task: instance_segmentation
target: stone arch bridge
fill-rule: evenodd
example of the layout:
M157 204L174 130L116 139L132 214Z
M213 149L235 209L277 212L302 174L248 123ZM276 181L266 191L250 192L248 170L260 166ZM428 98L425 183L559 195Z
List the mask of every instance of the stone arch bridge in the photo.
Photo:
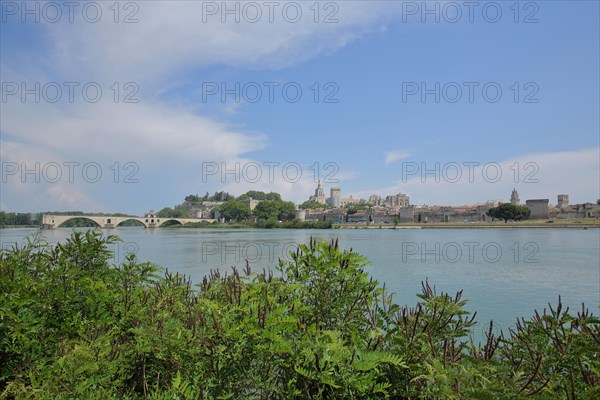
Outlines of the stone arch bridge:
M141 222L145 228L157 228L170 221L174 221L180 224L185 224L191 222L214 222L214 219L198 219L176 218L162 218L154 215L143 217L117 216L105 215L100 216L90 215L60 215L44 214L42 220L42 227L45 229L54 229L59 227L64 223L70 220L78 218L84 218L92 221L98 224L103 229L109 229L114 228L123 222L132 220Z

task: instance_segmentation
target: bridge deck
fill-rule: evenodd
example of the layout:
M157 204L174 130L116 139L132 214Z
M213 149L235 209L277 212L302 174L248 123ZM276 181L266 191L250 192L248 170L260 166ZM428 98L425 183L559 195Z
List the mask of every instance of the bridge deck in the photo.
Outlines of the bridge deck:
M62 224L72 219L79 218L83 218L88 219L98 224L103 229L109 229L114 228L123 222L131 220L139 221L147 228L157 228L170 221L174 221L181 224L184 224L192 222L207 222L211 223L217 220L213 219L201 219L179 218L163 218L154 216L138 217L129 217L105 215L100 216L94 215L62 215L44 214L42 220L42 226L46 229L54 229L58 227Z

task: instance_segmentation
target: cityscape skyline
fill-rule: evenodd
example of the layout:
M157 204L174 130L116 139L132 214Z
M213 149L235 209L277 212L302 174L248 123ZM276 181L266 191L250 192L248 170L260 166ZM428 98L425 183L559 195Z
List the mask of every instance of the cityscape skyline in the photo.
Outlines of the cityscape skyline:
M502 197L502 194L485 199L480 198L460 204L445 203L441 200L435 200L429 203L420 203L412 202L410 196L405 193L387 194L381 195L373 193L365 197L354 197L356 194L350 194L346 197L342 197L343 189L339 184L329 187L329 196L325 195L326 189L317 179L317 185L308 197L297 201L283 197L281 198L286 201L292 201L298 208L304 201L313 201L323 204L323 208L344 208L354 204L369 204L375 206L385 206L391 208L397 208L410 206L417 207L473 207L485 205L507 203L522 205L526 203L520 200L521 196L515 185L512 189L511 195ZM574 198L569 194L557 192L549 195L537 196L531 196L525 195L524 199L548 199L548 206L560 208L562 204L577 204L596 203L600 198L581 201L570 201ZM52 211L80 211L105 213L118 212L126 212L132 215L141 215L139 209L132 212L119 209L113 210L79 209L75 208L72 209L56 209ZM13 212L31 212L35 213L51 211L50 209L18 210L0 209L0 211ZM236 197L246 193L229 193L221 187L212 193L228 193ZM161 207L167 207L181 203L181 198L171 203L159 205ZM150 207L143 212L156 209L158 207ZM207 201L216 205L221 202ZM259 200L253 200L254 206ZM262 192L267 193L272 192L268 190ZM210 196L211 192L205 191ZM250 190L262 191L250 188ZM253 203L250 201L251 209ZM335 192L335 201L333 198Z
M238 8L236 16L217 7L207 14L206 1L94 2L102 13L83 15L81 5L71 13L62 3L34 2L1 2L0 68L2 72L0 134L1 180L0 209L13 211L78 209L133 212L179 201L191 191L226 191L238 195L249 190L274 191L297 203L312 195L316 181L344 188L344 197L365 198L405 192L415 204L464 204L496 198L516 186L523 198L543 198L566 192L575 204L600 198L600 54L599 2L566 1L488 4L499 8L496 16L481 14L490 7L467 8L462 3L430 2L426 11L416 2L363 1L298 3L298 16L284 14L297 4L282 1L272 15L264 8L256 21L238 1L227 3ZM449 18L447 3L458 5L462 18ZM60 14L49 12L63 6Z

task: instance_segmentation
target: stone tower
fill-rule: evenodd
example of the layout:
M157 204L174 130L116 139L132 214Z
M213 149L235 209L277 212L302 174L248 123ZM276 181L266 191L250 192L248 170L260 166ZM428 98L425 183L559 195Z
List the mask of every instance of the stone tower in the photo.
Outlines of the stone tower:
M318 185L316 191L315 189L314 201L315 201L321 204L325 204L326 199L325 198L325 194L323 188L321 187L320 180L318 180Z
M513 189L510 200L510 203L514 205L520 205L520 201L518 193L516 190L517 189Z
M569 195L565 194L559 194L557 197L558 201L557 208L561 208L568 207L569 205Z
M331 188L330 190L330 194L329 205L334 208L339 208L341 203L341 189L337 187L335 188Z

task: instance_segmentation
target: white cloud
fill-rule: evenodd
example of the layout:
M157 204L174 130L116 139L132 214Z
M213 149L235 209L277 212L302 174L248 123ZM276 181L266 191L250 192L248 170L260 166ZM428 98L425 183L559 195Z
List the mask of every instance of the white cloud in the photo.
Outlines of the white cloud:
M131 3L140 7L134 17L140 21L129 25L121 21L132 9L120 9L119 23L113 22L114 10L111 3L99 2L104 16L99 23L84 22L77 11L75 23L40 23L30 38L39 45L36 51L20 51L2 59L3 80L18 82L100 82L105 94L99 103L89 104L78 99L73 104L10 100L2 103L2 159L7 162L28 163L96 162L102 165L106 177L113 162L136 161L145 180L133 189L107 187L108 183L89 186L82 180L58 184L23 182L17 177L3 186L2 206L15 210L93 208L105 210L108 203L120 204L110 198L110 194L136 193L136 203L148 201L141 193L151 193L157 187L188 191L190 179L199 179L201 162L239 160L247 153L262 150L269 141L265 134L247 132L242 125L234 127L198 112L194 105L166 103L157 99L166 90L181 87L183 82L193 85L198 83L182 74L208 66L227 66L260 69L275 69L294 65L338 49L369 32L375 32L395 7L386 2L334 2L335 9L321 9L317 23L310 3L301 3L303 15L298 23L290 23L280 12L275 14L272 24L265 14L259 23L233 22L222 23L220 14L203 19L203 5L210 3L222 7L222 2L155 1ZM112 103L109 98L113 93L108 89L113 81L122 84L129 81L137 83L140 89L138 104ZM313 191L313 182L303 180L298 185L282 182L275 188L285 196ZM338 23L322 23L332 11ZM236 112L230 105L224 105L225 111ZM236 2L241 8L245 2Z
M85 194L76 188L63 185L50 186L46 191L47 195L47 205L53 205L59 209L76 210L80 209L87 210L98 210L103 208L100 204L90 198Z
M155 193L157 185L174 191L173 185L189 187L189 181L199 175L202 162L234 159L247 152L260 150L268 143L264 134L249 134L181 108L176 109L164 104L115 104L110 102L91 104L72 104L68 113L50 105L10 102L3 105L3 137L0 143L3 167L17 164L18 172L7 177L7 182L3 183L2 202L7 210L67 210L78 209L92 211L116 209L121 211L140 212L145 210L123 210L124 201L139 203L148 199L123 198L137 193L130 185L114 185L114 178L121 182L132 169L125 170L125 163L133 162L140 171L135 177L141 181L135 188L159 196L165 193ZM82 167L89 163L96 163L101 166L103 176L101 181L93 185L82 174ZM50 163L59 163L63 175L59 182L49 182L44 179L44 167ZM78 163L75 179L70 183L65 162ZM37 162L39 166L36 181L35 173L22 180L21 170L35 168ZM108 192L113 193L113 199L108 196ZM92 202L92 198L104 198ZM118 163L118 172L113 168Z
M244 2L229 2L228 7L240 6L239 23L235 15L222 13L223 2L153 1L149 2L138 2L137 23L114 23L112 18L104 18L98 23L93 24L80 20L72 24L47 24L48 32L53 39L51 54L57 66L70 75L78 75L80 70L91 72L97 77L129 76L146 82L168 73L174 75L185 68L219 64L239 67L262 68L281 68L296 64L347 45L367 32L379 29L377 22L386 18L398 7L387 2L331 2L337 9L320 10L318 17L312 3L280 2L272 14L272 23L269 19L269 8L258 2L262 15L255 23L250 22L254 18L245 7ZM294 8L287 8L286 4L301 4L301 17L294 23ZM206 8L208 3L214 4L219 10L213 16ZM338 22L323 23L329 15ZM105 10L110 16L113 11Z
M3 119L3 134L18 138L34 151L43 151L52 154L49 159L54 159L72 155L110 159L132 157L138 160L193 157L197 159L209 160L235 157L246 152L260 150L266 145L266 136L261 134L247 134L233 129L226 125L195 114L185 109L172 107L161 103L116 104L109 101L92 104L72 104L68 113L56 107L44 104L13 102L5 103L4 108L6 115Z
M374 188L353 193L355 197L368 198L371 194L388 195L399 193L408 193L412 204L447 205L464 205L494 199L508 201L513 187L518 190L522 204L528 199L548 198L551 204L556 204L557 194L569 194L572 204L597 201L598 193L597 183L600 179L600 147L570 151L530 154L495 163L480 162L478 166L469 166L471 160L459 161L445 164L432 162L402 162L401 173L405 175L393 185L381 188Z
M394 150L386 153L384 162L386 166L387 165L390 164L398 160L409 157L410 155L409 153L404 151L398 150Z

